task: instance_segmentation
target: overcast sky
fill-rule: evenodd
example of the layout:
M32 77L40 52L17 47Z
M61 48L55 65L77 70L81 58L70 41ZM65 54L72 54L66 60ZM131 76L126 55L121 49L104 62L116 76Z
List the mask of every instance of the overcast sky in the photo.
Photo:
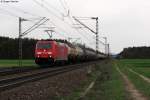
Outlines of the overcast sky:
M104 36L108 37L108 41L110 44L112 54L113 53L118 53L122 51L124 47L135 46L149 46L150 44L150 8L150 0L66 0L17 0L20 2L16 3L0 3L0 36L4 36L15 37L15 39L18 35L18 18L19 16L27 19L41 17L46 17L50 19L50 21L44 26L51 26L55 27L56 35L55 33L53 38L63 38L67 39L69 37L80 38L82 39L77 41L79 42L86 43L87 46L91 46L93 48L95 47L94 40L94 34L85 29L79 29L75 30L75 29L71 27L75 27L71 24L76 22L71 22L71 20L67 17L63 18L61 14L67 15L67 10L64 10L69 8L71 13L70 14L71 16L88 17L99 17L99 36L102 37ZM40 28L32 32L27 35L26 37L38 38L44 38L42 39L48 38L48 35L44 33L44 29ZM37 20L33 20L35 21L23 22L22 25L22 31L24 31L34 24ZM94 21L82 21L91 27L93 29L95 28L95 24ZM100 44L100 48L103 52L105 46L101 45ZM100 39L100 40L104 41L101 37ZM38 4L36 1L40 2ZM65 8L63 6L64 4Z

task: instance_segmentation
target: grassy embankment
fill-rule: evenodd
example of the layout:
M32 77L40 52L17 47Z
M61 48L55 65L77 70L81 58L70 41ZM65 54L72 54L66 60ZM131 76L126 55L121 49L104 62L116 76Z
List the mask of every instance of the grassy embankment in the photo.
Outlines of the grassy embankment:
M131 72L130 72L128 68L130 68L134 71L146 77L150 78L150 59L144 59L146 60L142 59L131 59L133 60L129 59L124 59L126 60L121 60L117 61L118 65L121 70L122 71L127 75L129 79L135 86L138 90L142 92L145 96L150 97L150 85L149 83L145 81L137 75Z
M124 85L119 73L116 70L112 62L113 61L105 61L95 66L95 70L89 75L88 76L89 81L84 81L80 88L76 89L75 90L73 94L67 97L61 98L63 100L127 100L126 97L126 93L124 87ZM82 98L80 98L81 95L89 85L89 84L94 81L95 81L95 84L87 94Z
M19 63L18 64L18 60L0 60L0 67L17 67ZM34 60L22 60L22 65L25 66L35 66L35 64Z

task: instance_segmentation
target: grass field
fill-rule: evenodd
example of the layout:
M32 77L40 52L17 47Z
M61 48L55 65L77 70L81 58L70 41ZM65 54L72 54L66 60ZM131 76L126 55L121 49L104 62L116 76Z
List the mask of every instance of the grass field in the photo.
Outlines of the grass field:
M120 60L116 60L112 61L104 62L100 64L95 67L95 71L88 76L88 80L84 82L83 80L83 84L76 89L75 90L70 96L66 97L61 97L55 100L60 100L60 98L64 100L77 100L77 98L79 98L82 93L92 81L96 80L95 83L95 84L91 90L89 92L83 99L84 100L99 100L100 97L103 100L130 100L129 95L125 90L125 85L122 80L122 78L118 71L115 68L116 64L118 66L123 73L127 75L128 79L134 84L137 90L138 90L146 96L150 98L150 84L142 79L142 78L133 73L128 70L130 68L136 72L141 74L145 76L146 77L150 78L150 59L124 59ZM18 66L18 60L0 60L0 67L7 67L14 66ZM23 66L35 66L34 60L23 60Z
M19 63L18 64L18 60L0 60L0 67L17 67ZM22 60L22 65L25 66L36 66L35 62L33 61L35 60Z
M149 83L145 81L141 78L135 74L129 71L128 68L130 68L134 70L136 72L142 74L142 75L147 77L150 78L150 59L124 59L126 60L121 60L117 61L119 67L122 71L123 72L127 75L130 81L134 84L136 88L140 91L146 96L150 98L150 85Z
M109 78L108 79L104 79L103 82L100 77L97 80L95 85L91 91L90 91L85 99L86 100L100 100L100 97L103 100L127 100L127 95L128 95L125 91L123 82L120 76L120 75L115 68L115 64L114 66L113 63L110 62L110 63L104 66L103 68L105 68L106 73L108 70L109 75ZM105 75L107 74L103 74ZM107 76L103 76L105 77Z
M108 63L104 62L100 63L99 65L95 66L95 70L89 75L88 76L88 81L84 82L83 82L82 86L80 86L77 90L76 88L73 94L72 92L72 95L66 97L61 100L128 100L127 97L127 95L125 91L123 82L119 74L115 68L115 67L111 61L106 62ZM95 84L87 94L81 99L79 99L80 96L85 90L89 85L89 84L94 81L95 81ZM60 100L59 98L58 100Z
M119 61L120 63L129 67L135 71L145 76L150 78L150 59L124 59L126 60L121 60Z

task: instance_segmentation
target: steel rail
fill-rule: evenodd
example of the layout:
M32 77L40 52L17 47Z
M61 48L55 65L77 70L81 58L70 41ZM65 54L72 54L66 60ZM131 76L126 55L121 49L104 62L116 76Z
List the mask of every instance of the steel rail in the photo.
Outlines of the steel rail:
M35 67L31 66L32 68L29 67L27 68L14 67L10 68L1 68L0 71L0 76L10 75L11 74L15 74L19 73L26 72L39 69L39 67Z
M0 91L3 91L14 88L15 87L17 87L25 83L26 83L30 82L35 81L49 77L58 75L59 74L67 72L78 69L89 66L90 65L92 65L96 63L96 61L92 62L84 63L81 64L69 65L66 66L53 69L49 68L41 70L40 69L38 73L38 71L34 73L33 71L33 73L21 76L13 77L12 78L0 79Z

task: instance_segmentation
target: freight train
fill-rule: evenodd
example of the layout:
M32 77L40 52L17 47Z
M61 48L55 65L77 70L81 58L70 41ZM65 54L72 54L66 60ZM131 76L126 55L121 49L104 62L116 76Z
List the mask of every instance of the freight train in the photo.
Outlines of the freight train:
M35 63L39 65L51 64L52 66L52 64L61 63L71 63L82 62L96 60L102 58L106 58L106 55L102 53L98 52L97 54L93 49L87 48L86 47L82 45L72 44L70 42L66 41L47 40L41 40L36 43L35 54Z

